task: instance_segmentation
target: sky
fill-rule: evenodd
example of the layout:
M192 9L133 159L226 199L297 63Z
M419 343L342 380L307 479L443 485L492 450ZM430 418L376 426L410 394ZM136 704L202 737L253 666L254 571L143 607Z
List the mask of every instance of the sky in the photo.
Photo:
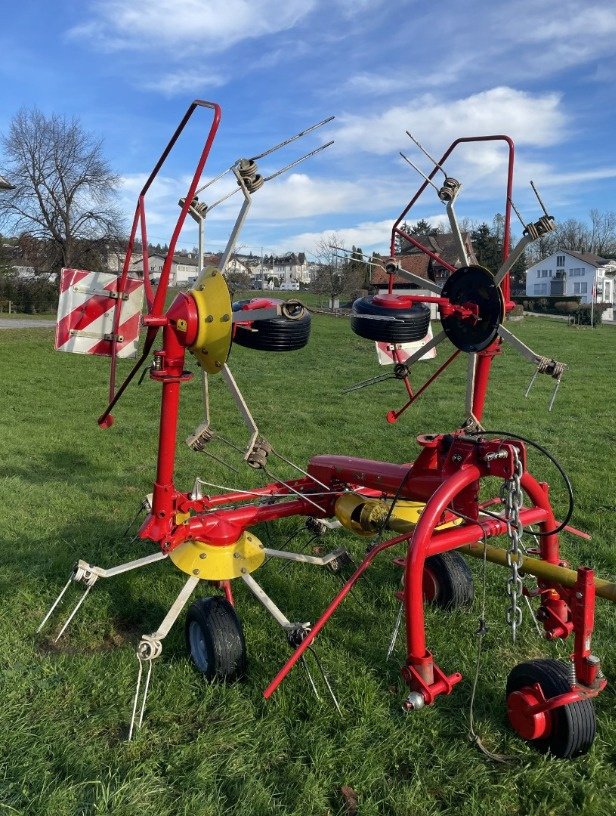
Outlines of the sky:
M391 226L423 180L398 154L402 151L426 173L433 167L406 134L408 129L435 159L458 137L507 134L516 145L514 201L527 222L542 215L528 183L532 178L555 219L587 219L590 209L616 210L616 48L616 6L612 0L532 0L286 0L57 0L22 0L6 4L0 32L0 133L6 133L13 115L23 107L79 118L84 128L103 141L103 151L120 180L119 200L129 226L140 189L192 100L204 98L222 105L222 120L202 181L212 179L240 158L253 156L328 116L336 120L259 162L260 173L268 175L331 139L335 144L270 182L256 193L238 244L242 252L316 251L319 241L334 232L342 244L387 253ZM455 209L460 217L487 222L504 209L507 153L503 143L490 142L457 148L447 169L463 184ZM179 212L177 200L186 193L211 122L209 111L199 109L145 199L150 241L168 243ZM242 204L238 194L211 211L206 223L206 251L222 250ZM409 214L409 220L444 221L444 208L430 187ZM199 196L209 205L237 186L229 173ZM179 243L187 249L197 245L196 223L188 220Z

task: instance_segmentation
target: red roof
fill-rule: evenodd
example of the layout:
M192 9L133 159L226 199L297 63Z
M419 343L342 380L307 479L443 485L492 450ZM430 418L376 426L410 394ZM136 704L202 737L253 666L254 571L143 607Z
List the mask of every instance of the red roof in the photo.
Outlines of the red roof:
M428 280L428 270L430 258L422 252L415 254L408 254L395 256L396 264L405 270ZM389 275L384 268L385 264L389 257L382 258L383 266L375 266L371 267L371 285L377 285L389 284ZM394 285L399 284L410 284L405 278L395 275L394 278Z

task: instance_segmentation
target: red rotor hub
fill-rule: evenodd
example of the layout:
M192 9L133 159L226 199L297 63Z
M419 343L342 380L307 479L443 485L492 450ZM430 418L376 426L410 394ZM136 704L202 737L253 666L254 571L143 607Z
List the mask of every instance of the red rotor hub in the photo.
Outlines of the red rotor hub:
M413 307L416 301L415 297L407 295L381 294L373 296L372 300L373 304L381 307L390 309L409 310Z

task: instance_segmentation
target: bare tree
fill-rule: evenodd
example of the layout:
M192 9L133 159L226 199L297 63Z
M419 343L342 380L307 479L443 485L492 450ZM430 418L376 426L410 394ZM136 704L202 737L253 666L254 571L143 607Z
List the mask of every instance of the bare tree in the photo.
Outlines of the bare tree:
M47 117L36 108L20 110L12 120L8 134L2 137L3 165L15 188L0 198L0 219L14 233L26 233L37 239L50 242L54 254L49 260L49 271L55 271L61 266L76 266L84 249L91 249L87 243L110 237L114 239L119 235L121 220L118 210L113 206L118 179L102 154L102 143L83 130L77 119L68 120L55 114Z
M334 249L334 247L344 248L344 244L336 233L332 233L317 242L314 254L317 264L317 270L311 284L311 289L316 293L329 295L331 303L344 291L343 281L342 266L345 262L343 251Z
M613 257L616 255L616 213L612 211L602 213L598 210L593 208L590 212L591 227L590 250L600 256Z

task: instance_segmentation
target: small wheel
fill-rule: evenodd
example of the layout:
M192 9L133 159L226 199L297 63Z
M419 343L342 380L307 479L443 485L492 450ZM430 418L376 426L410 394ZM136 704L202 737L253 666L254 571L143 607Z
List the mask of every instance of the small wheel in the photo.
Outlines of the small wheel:
M187 646L196 669L209 681L217 680L230 681L241 678L245 674L246 666L246 653L245 642L241 623L233 607L225 598L214 596L196 600L188 609L185 625L185 634Z
M554 659L540 659L519 664L509 674L506 691L508 717L513 729L538 750L560 758L569 759L586 753L592 745L596 731L595 713L592 700L586 699L564 705L550 711L533 714L528 708L543 699L537 688L538 685L547 700L570 690L567 665Z
M366 339L396 344L421 340L426 336L430 323L430 308L423 303L415 303L403 295L378 295L373 297L363 297L356 300L353 305L353 313L351 317L351 327L354 333ZM375 317L383 319L373 319Z
M449 611L470 606L474 598L474 586L472 574L465 560L458 552L446 552L426 559L424 569L423 584L424 600Z
M311 316L307 312L298 318L291 309L287 314L265 320L254 321L245 326L238 323L235 328L233 341L240 345L257 350L280 352L297 350L306 346L310 337L311 323ZM239 301L233 304L233 312L246 311L246 321L250 321L250 313L252 309L272 307L283 302L275 299L256 298L250 301Z

